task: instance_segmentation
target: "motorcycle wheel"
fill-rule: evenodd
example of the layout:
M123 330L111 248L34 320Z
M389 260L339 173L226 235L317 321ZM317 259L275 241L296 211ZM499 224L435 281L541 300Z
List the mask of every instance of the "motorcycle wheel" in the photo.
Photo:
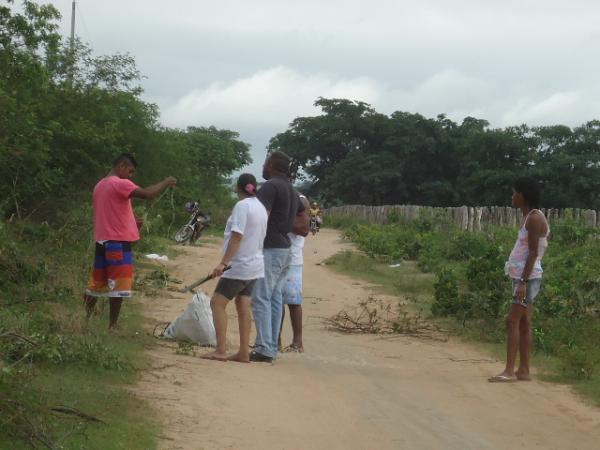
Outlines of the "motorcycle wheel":
M174 240L179 243L184 243L189 239L191 238L194 232L193 228L189 225L184 225L174 236Z
M205 227L203 227L199 225L197 228L198 229L194 232L190 238L190 243L192 244L196 242L200 237L204 228Z

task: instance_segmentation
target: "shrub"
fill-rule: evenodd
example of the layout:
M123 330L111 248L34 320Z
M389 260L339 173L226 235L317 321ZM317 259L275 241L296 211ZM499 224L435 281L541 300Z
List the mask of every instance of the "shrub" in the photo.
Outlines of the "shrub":
M460 309L457 278L451 269L442 269L438 275L437 281L434 285L434 300L432 304L431 311L434 316L446 316L455 315Z
M351 226L346 235L369 255L378 257L415 259L420 270L437 273L431 310L433 316L454 317L464 324L464 332L484 341L497 342L506 340L503 315L511 299L511 284L503 269L517 234L514 228L492 228L483 233L472 233L450 228L443 231L432 225L437 222L427 215L418 221L410 223L398 223L382 226L364 224ZM553 236L543 263L545 272L541 291L536 301L533 330L535 348L560 359L559 370L567 377L578 380L587 380L595 376L600 360L600 352L596 344L600 339L600 240L595 238L594 230L572 222L565 222L553 226Z
M554 224L551 230L551 240L560 244L581 244L587 241L590 236L594 233L594 228L583 226L576 222L567 220Z
M592 378L596 368L600 362L600 355L596 352L590 352L589 349L581 348L577 346L564 346L559 353L561 360L560 368L564 375L577 379L588 380Z

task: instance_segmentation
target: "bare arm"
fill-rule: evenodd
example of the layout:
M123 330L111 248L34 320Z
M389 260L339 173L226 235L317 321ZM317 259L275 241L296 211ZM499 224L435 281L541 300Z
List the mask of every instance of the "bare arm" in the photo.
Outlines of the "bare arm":
M293 233L304 237L308 235L309 231L309 226L310 218L308 213L309 207L308 201L304 198L301 197L300 199L305 209L301 212L296 215L293 226L292 231Z
M540 214L535 213L530 215L525 226L528 232L528 257L523 272L521 276L523 280L528 280L536 260L538 256L539 240L545 233L546 224Z
M213 269L212 276L215 277L221 276L223 273L223 269L228 266L231 261L235 255L238 251L242 241L243 235L234 231L232 231L230 239L226 250L218 266Z
M131 193L131 197L143 199L150 199L154 198L160 194L168 188L175 185L177 181L175 177L169 177L156 184L150 186L146 188L139 188L135 190Z

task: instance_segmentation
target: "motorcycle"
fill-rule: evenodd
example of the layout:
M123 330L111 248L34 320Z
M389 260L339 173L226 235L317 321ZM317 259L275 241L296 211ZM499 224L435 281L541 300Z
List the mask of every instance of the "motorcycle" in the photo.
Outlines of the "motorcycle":
M189 243L192 244L198 240L202 232L210 223L210 216L201 211L199 207L199 203L195 201L186 202L185 208L190 214L190 218L188 222L178 230L174 237L175 241L181 244Z
M311 216L309 224L309 229L313 236L319 231L319 226L318 221L316 216Z

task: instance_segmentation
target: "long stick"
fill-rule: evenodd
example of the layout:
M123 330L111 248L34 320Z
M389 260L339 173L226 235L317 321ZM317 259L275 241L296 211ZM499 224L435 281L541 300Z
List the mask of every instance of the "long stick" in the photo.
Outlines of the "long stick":
M193 291L193 289L210 280L214 278L211 273L205 277L201 279L200 279L188 286L183 287L179 292L189 292ZM230 266L226 266L223 270L224 272L230 269L232 267Z

